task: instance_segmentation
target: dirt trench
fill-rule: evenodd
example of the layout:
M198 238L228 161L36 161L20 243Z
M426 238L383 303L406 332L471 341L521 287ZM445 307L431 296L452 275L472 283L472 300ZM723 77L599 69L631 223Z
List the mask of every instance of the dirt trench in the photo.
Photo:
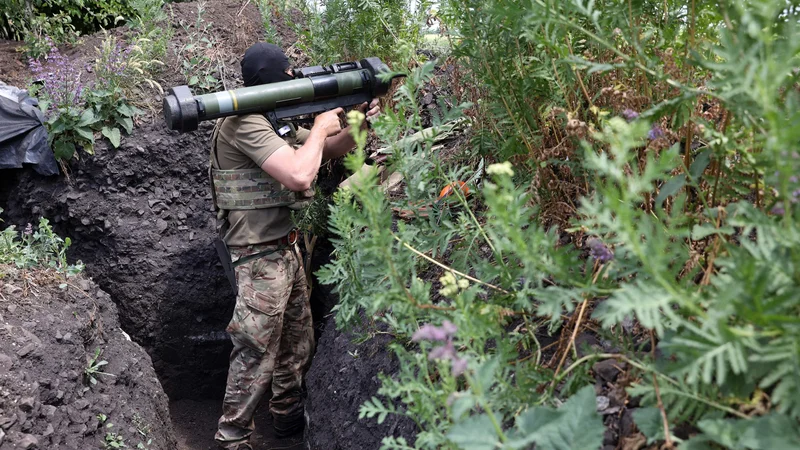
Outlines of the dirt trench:
M149 354L148 362L137 358L138 364L152 365L158 378L153 389L167 393L172 425L163 417L158 430L180 450L214 449L213 436L221 407L231 345L224 329L231 315L234 299L212 245L215 229L207 177L208 151L211 124L203 123L197 132L180 135L166 129L159 114L150 120L138 123L132 136L125 136L117 150L100 141L93 157L85 154L71 165L70 177L42 178L29 169L0 171L0 204L4 225L36 223L40 217L48 217L58 233L74 241L67 257L87 263L85 272L114 303L109 307L118 310L119 326ZM413 440L412 422L388 420L380 426L372 419L358 419L358 407L378 391L378 372L393 373L397 363L378 340L354 345L351 335L335 330L328 315L336 300L329 287L316 285L311 298L317 336L320 340L308 380L310 426L305 435L279 441L272 434L266 405L259 408L253 446L257 449L378 449L384 435L393 434ZM222 0L207 4L205 20L212 22L231 87L240 83L238 61L245 49L263 34L257 7L247 0ZM179 24L194 22L196 2L173 4L170 14L177 31L171 47L183 44L187 36ZM15 52L0 53L0 66L15 69L10 72L0 69L0 76L21 85L26 76L24 66ZM95 37L88 37L85 46L68 50L67 55L81 62L94 52ZM314 251L313 270L328 261L332 247L322 239ZM321 179L322 188L331 192L344 174L339 165ZM272 20L284 44L297 41L293 31L282 22ZM164 88L182 83L179 73L167 69L160 80ZM302 54L289 50L296 63L304 63ZM350 355L354 352L367 356L354 360ZM126 352L119 352L119 360L126 361ZM167 67L177 67L176 62L167 60Z
M210 125L203 125L198 132L181 135L168 131L159 122L141 127L116 150L99 146L95 157L85 157L73 167L72 179L39 177L31 170L4 171L0 180L0 202L6 222L22 226L43 216L50 218L57 232L74 240L68 258L86 263L86 273L117 303L121 327L148 352L160 381L171 402L170 407L181 450L214 448L212 439L221 406L231 344L224 330L230 317L234 299L212 245L215 233L206 173ZM314 405L310 410L312 448L376 449L386 432L398 431L389 424L376 428L369 419L357 420L359 405L377 392L377 372L392 370L392 359L379 342L362 344L364 359L353 361L347 350L352 351L351 336L336 332L332 324L320 333L335 298L326 286L315 286L312 297L316 328L321 339L307 385ZM270 418L263 406L257 420L256 448L288 447L302 449L303 437L278 442L271 436ZM324 242L316 246L314 268L327 261L331 248Z

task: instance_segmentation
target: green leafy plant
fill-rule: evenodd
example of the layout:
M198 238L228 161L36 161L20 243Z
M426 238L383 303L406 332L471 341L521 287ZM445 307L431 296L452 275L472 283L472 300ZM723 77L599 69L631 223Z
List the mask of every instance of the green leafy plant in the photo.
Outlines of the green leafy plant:
M49 38L57 44L73 43L81 36L105 29L111 28L140 16L146 11L161 7L164 0L105 0L99 1L71 0L38 0L34 1L16 0L1 0L0 5L0 37L25 41L28 56L38 58L46 54L51 47L47 41ZM148 20L153 16L144 15ZM143 22L137 22L140 26Z
M271 0L259 0L256 2L262 17L262 22L265 36L264 37L264 41L283 47L283 43L280 36L278 34L276 27L271 24L273 20L283 20L283 14L286 10L286 4L282 8L273 1Z
M143 112L130 103L128 95L142 95L141 86L147 84L154 89L161 89L160 85L151 79L147 70L153 62L144 60L141 48L132 44L127 45L108 34L98 49L98 56L95 62L96 81L87 86L81 80L82 71L62 55L53 42L48 40L51 46L49 52L40 60L33 59L29 61L34 78L31 91L40 101L40 109L45 112L51 147L66 173L66 162L77 156L77 149L82 148L87 154L94 154L95 132L100 132L115 148L120 145L122 129L131 134L135 117Z
M631 383L626 392L644 406L633 418L648 441L684 448L795 448L800 417L800 341L798 287L800 195L800 152L795 150L800 134L798 11L777 0L744 4L547 2L483 1L444 3L439 18L454 34L453 54L461 65L464 87L452 86L454 97L471 102L433 115L434 126L448 123L463 113L472 119L472 147L457 159L442 160L433 149L433 135L419 142L401 139L421 130L420 90L440 81L428 64L411 73L374 129L383 141L394 145L389 167L404 176L403 195L387 197L378 188L375 172L337 195L329 217L337 258L317 274L341 295L335 318L339 326L353 325L365 317L382 324L398 340L390 346L400 362L399 373L383 377L379 395L362 406L361 416L381 420L394 413L409 416L420 426L414 443L386 437L384 449L433 448L485 450L501 448L600 448L603 432L592 389L591 362L610 359L625 362ZM481 184L453 190L451 202L438 200L440 189L477 172L479 156L488 160ZM615 350L580 349L575 337L591 329ZM538 336L553 333L559 346L548 356ZM699 430L687 439L676 436L675 430L686 423ZM345 162L352 171L360 168L365 158L360 151Z
M92 128L98 121L93 112L85 107L86 87L81 79L82 71L61 54L53 41L48 39L47 41L50 46L48 53L42 59L30 59L29 63L33 77L31 93L39 99L39 107L45 114L49 141L57 159L63 163L76 155L77 148L83 148L85 152L92 154L94 147L94 136Z
M174 33L168 16L164 10L164 0L130 0L130 4L134 12L128 23L129 27L135 31L136 35L135 44L140 55L141 69L146 73L160 71L163 67L162 59L167 55L168 44Z
M87 365L84 369L84 375L91 385L96 385L98 376L100 375L104 375L113 377L115 375L101 371L101 368L107 365L108 361L99 359L103 351L98 347L96 348L93 356L88 361Z
M322 63L355 60L368 56L378 56L386 62L393 62L402 67L415 57L415 53L423 38L423 29L429 2L408 2L404 0L332 0L325 2L324 11L314 2L307 2L303 7L306 13L306 20L302 27L297 23L296 30L302 39L297 44L315 62Z
M81 272L84 266L80 261L74 265L67 264L66 252L72 242L68 237L64 239L55 234L47 218L41 218L36 229L30 223L21 233L13 226L6 227L0 234L0 265L11 264L21 269L40 267L51 268L71 276Z
M108 431L105 436L103 444L105 449L112 449L127 448L124 438L121 434L114 432ZM110 426L113 424L109 424L106 426Z
M141 441L137 443L136 448L139 449L148 449L152 443L152 439L147 437L151 431L151 426L145 422L143 418L137 413L134 413L132 420L136 428L137 433L140 435L142 439L148 439L145 441Z

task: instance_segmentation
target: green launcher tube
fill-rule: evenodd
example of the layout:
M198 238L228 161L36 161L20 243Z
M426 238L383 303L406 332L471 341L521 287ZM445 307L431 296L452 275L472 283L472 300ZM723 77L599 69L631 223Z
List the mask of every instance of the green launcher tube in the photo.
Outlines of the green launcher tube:
M281 107L311 102L327 98L348 95L362 91L364 87L364 82L361 71L326 75L321 77L297 79L283 82L249 87L197 96L196 99L204 113L203 119L208 120L235 114L243 114L272 111Z
M341 63L328 66L317 66L295 70L295 76L292 80L194 96L187 85L170 88L163 102L164 117L168 128L182 132L197 130L199 122L228 116L255 113L265 113L272 121L314 114L339 107L349 107L386 94L390 88L392 79L402 75L394 74L388 79L377 75L390 72L389 68L377 58L366 58L359 62Z

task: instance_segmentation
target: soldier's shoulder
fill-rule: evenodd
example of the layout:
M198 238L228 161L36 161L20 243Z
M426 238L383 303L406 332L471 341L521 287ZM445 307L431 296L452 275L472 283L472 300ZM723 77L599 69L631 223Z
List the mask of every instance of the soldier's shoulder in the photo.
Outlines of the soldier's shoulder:
M229 127L252 126L268 126L269 122L263 114L253 113L251 114L245 114L226 117L218 120L222 121L222 126Z
M234 130L238 133L262 133L260 132L275 133L270 123L264 115L260 114L244 114L246 115L234 116L228 118L223 125L230 130Z

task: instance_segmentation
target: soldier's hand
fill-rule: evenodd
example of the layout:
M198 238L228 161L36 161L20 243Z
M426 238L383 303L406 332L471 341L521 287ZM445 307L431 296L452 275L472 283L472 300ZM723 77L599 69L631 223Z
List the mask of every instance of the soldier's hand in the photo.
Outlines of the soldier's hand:
M380 113L379 99L375 98L368 105L366 102L358 106L357 109L363 113L365 113L366 118L374 117Z
M379 99L375 98L370 102L369 106L369 110L365 114L367 118L373 117L378 115L380 112Z
M325 134L329 137L333 136L339 133L342 129L339 115L343 113L343 108L338 108L323 113L315 117L314 123L314 127L319 127L327 133Z

